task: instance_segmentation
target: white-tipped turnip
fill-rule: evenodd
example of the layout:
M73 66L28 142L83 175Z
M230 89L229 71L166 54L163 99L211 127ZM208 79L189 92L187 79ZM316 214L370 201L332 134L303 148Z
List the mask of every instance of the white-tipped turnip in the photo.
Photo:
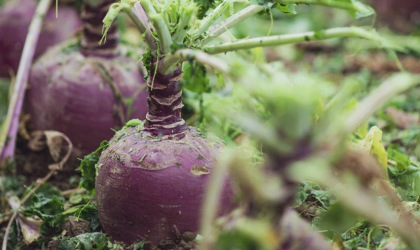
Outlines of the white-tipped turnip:
M113 1L106 0L93 3L85 0L82 11L83 31L81 39L71 39L65 43L56 46L45 53L32 67L29 78L29 90L26 97L26 110L31 116L31 122L34 129L39 130L53 129L64 133L70 138L76 148L81 149L83 153L92 152L100 142L111 137L113 133L112 128L121 127L129 117L144 118L147 111L146 95L143 76L139 67L130 57L130 53L135 56L138 51L119 44L119 35L115 22L110 29L111 34L104 43L98 44L102 36L102 21Z
M7 2L5 6L0 8L0 70L0 77L10 77L11 74L16 74L23 47L30 23L35 12L37 0L19 0ZM35 53L35 59L50 47L69 38L77 30L81 27L82 23L76 10L69 6L63 5L59 5L57 9L58 18L56 18L56 10L52 6L45 17L42 30Z

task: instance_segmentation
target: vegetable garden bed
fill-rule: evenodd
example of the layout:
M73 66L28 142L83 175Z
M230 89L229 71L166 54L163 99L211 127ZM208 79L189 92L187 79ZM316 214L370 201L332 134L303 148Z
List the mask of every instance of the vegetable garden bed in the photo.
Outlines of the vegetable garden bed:
M108 41L114 43L115 23L111 24L122 9L136 28L126 28L127 20L120 15L118 21L123 39L137 38L146 46L128 55L144 64L146 71L148 115L128 121L123 127L121 118L112 126L114 137L105 136L95 152L86 155L71 139L90 142L90 137L56 132L46 124L42 131L33 126L36 112L30 118L22 109L22 88L26 73L18 73L17 83L3 126L0 177L0 235L3 239L3 249L133 249L177 250L190 249L242 249L246 250L311 249L419 249L420 146L419 113L419 39L414 35L401 35L378 28L379 32L369 27L355 27L373 23L372 8L356 1L312 0L284 0L249 2L235 1L163 1L142 0L114 3L104 20L103 43L110 27ZM115 103L112 115L124 113L124 119L129 117L128 109L143 108L122 98L122 107L114 97L120 87L111 84L109 103ZM81 45L76 44L63 56L92 58L83 38ZM115 62L110 61L108 66L96 68L101 79L109 82L119 77L108 72ZM8 95L3 87L0 111L6 112ZM140 67L134 77L140 86L144 82L136 77L142 74ZM61 117L58 124L64 128L66 120ZM109 57L121 61L118 53ZM94 121L101 124L102 115ZM61 87L62 80L53 83ZM83 133L83 123L77 125ZM73 132L76 126L68 123Z

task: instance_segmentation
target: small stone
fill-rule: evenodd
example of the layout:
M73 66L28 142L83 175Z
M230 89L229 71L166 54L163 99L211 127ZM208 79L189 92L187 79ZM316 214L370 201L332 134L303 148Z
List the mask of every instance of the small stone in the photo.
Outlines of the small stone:
M316 208L312 206L313 207L309 207L307 211L308 211L309 214L315 214L316 210Z
M53 250L58 250L58 248L61 242L61 240L52 240L54 241L50 241L48 244L48 249Z
M190 232L185 232L182 234L182 238L185 242L189 242L194 240L196 236L194 233Z
M73 236L76 236L82 234L86 232L90 232L90 222L86 220L72 216L69 216L70 228L70 230L69 230Z

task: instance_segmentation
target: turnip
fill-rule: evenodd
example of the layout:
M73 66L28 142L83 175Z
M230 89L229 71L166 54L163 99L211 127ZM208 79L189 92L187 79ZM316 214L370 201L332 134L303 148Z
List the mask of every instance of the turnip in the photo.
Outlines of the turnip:
M209 55L263 46L270 46L339 37L360 37L380 42L384 41L376 33L355 27L330 29L322 31L244 39L222 44L206 45L212 40L226 30L252 15L265 10L264 6L252 5L234 14L221 23L210 27L225 11L231 8L232 0L221 1L204 19L199 20L195 17L197 6L190 0L161 1L155 0L141 0L139 1L124 1L112 5L105 20L105 35L113 19L123 9L132 20L142 35L150 50L142 56L149 73L147 84L149 93L148 102L148 113L145 121L133 120L114 136L107 149L102 152L97 165L96 196L100 221L103 228L113 239L130 243L144 238L155 243L163 238L174 236L176 232L196 231L198 227L198 219L207 179L215 164L215 159L224 146L220 140L208 133L187 126L181 117L182 97L180 82L182 75L182 62L195 60L199 63L206 64L220 71L226 71L226 65L222 60ZM373 13L370 8L358 2L354 3L309 0L305 1L279 1L282 11L287 12L293 6L286 3L309 3L343 8L359 15L368 15ZM220 201L219 214L229 210L233 193L228 180L223 185ZM269 9L276 6L275 2L262 3Z
M0 69L0 77L9 77L12 72L16 74L27 32L33 15L34 15L37 1L33 0L18 0L8 2L5 6L0 8ZM69 6L63 5L59 5L57 10L58 18L56 18L56 10L52 6L46 15L43 26L38 45L35 52L35 59L43 53L50 47L69 38L75 31L81 27L82 23L76 10Z
M129 58L130 54L135 55L138 51L119 44L119 34L115 22L109 30L111 33L106 42L99 44L102 34L102 21L113 1L111 0L90 2L86 0L84 3L81 17L83 21L83 32L80 39L74 38L47 51L32 67L29 78L29 90L26 97L26 111L30 114L33 128L37 130L43 130L50 129L62 132L70 138L74 146L84 153L93 151L101 141L113 136L112 128L120 128L126 121L130 117L144 118L147 111L146 95L143 77L140 68L133 60Z

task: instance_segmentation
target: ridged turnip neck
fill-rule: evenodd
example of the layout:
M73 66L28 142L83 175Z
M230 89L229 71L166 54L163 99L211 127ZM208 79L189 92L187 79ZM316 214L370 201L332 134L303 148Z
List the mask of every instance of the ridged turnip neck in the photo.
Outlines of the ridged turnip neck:
M115 2L114 0L100 0L94 3L90 3L88 0L84 0L82 10L81 17L83 21L83 35L80 43L82 52L88 55L94 54L95 55L110 56L118 54L117 48L119 41L119 34L117 26L115 20L112 24L108 32L105 43L104 40L100 45L99 42L102 37L103 24L103 20L107 13L111 4Z
M183 106L182 101L182 91L179 85L179 82L182 72L181 68L179 68L172 73L167 75L163 75L158 72L155 75L153 67L150 72L152 72L149 77L147 83L149 91L148 102L148 112L146 116L146 121L144 130L151 133L155 136L162 133L166 135L179 133L187 129L185 122L181 117L181 110Z

